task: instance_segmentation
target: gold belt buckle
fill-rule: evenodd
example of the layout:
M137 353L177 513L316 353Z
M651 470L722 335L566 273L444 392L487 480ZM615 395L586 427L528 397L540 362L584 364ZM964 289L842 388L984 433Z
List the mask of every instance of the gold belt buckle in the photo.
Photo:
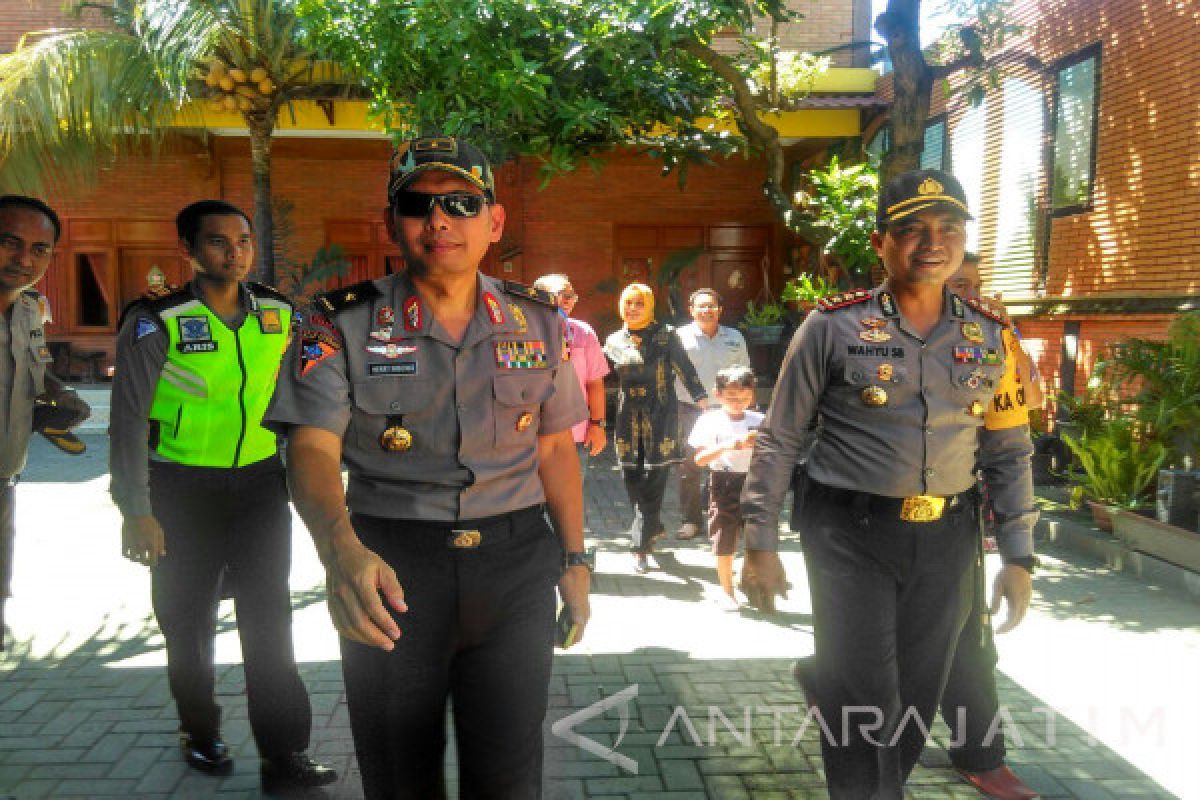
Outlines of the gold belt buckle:
M644 397L647 395L647 391L646 387L632 387L629 391L630 396L637 397Z
M900 514L901 520L909 522L927 522L939 520L942 516L945 504L945 497L919 495L919 496L904 497Z
M482 539L482 533L478 530L451 530L450 547L457 549L470 549L478 547L481 543Z

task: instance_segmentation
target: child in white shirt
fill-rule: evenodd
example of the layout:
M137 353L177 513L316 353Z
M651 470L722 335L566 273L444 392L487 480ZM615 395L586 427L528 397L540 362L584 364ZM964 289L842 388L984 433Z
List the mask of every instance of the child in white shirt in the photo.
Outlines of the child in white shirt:
M762 423L764 415L748 409L755 404L756 381L753 371L743 365L721 369L716 376L715 396L720 405L719 409L708 411L697 420L687 443L696 450L694 458L697 465L709 467L709 532L716 558L718 580L727 600L723 598L723 605L729 610L736 610L739 606L733 587L733 563L743 526L740 504L740 496L750 463L756 430Z

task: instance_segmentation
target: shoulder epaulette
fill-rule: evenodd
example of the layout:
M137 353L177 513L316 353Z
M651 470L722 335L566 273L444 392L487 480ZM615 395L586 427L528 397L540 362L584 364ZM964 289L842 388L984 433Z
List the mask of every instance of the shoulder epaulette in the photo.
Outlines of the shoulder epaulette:
M264 297L274 299L289 305L293 305L292 300L275 288L261 283L251 281L247 282L247 286L255 297Z
M977 312L988 318L1005 326L1010 324L1005 310L990 301L984 299L970 298L965 299L966 304Z
M122 310L119 316L117 329L120 330L129 314L136 308L144 308L157 316L163 311L194 298L192 293L185 288L167 285L161 288L148 290L141 296L127 304Z
M329 314L337 313L378 297L382 294L372 281L365 281L354 285L318 295L315 301L317 308Z
M504 280L502 283L502 287L505 292L511 294L524 297L551 307L557 310L557 302L555 297L549 293L539 289L512 281Z
M862 289L856 289L851 291L828 296L819 300L817 304L820 311L828 312L865 302L870 299L871 294L868 290Z

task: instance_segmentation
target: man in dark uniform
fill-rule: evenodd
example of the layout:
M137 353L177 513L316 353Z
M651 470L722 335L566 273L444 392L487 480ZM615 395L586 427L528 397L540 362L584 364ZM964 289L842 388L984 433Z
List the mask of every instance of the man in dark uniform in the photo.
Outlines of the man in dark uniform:
M188 205L176 218L180 252L194 267L194 279L183 288L135 302L125 311L119 331L111 408L111 493L123 516L122 541L124 557L152 568L153 608L166 641L169 683L181 721L180 744L187 764L204 772L227 773L233 764L220 733L220 710L214 699L213 639L222 575L231 583L244 659L249 717L260 756L262 784L268 790L321 785L336 781L336 772L315 762L306 754L311 730L311 707L293 657L290 596L291 519L284 472L275 435L260 424L288 338L292 309L286 298L266 286L244 282L255 258L250 219L238 208L222 201L207 200Z
M1025 423L1007 414L996 394L1006 370L1002 317L978 301L964 301L943 286L962 262L968 213L963 189L951 175L925 169L896 177L881 193L874 244L889 277L881 287L828 298L802 325L789 347L766 421L759 436L742 502L746 523L748 581L768 592L781 592L786 582L777 554L779 510L797 458L808 441L813 418L820 421L807 463L802 539L814 615L816 660L811 689L832 735L822 741L828 788L832 798L898 798L922 748L974 590L977 526L976 463L990 489L1004 564L995 584L993 610L1006 598L1009 616L997 632L1009 631L1023 619L1031 597L1033 498L1029 459L1032 449Z
M581 480L571 428L588 414L573 368L564 359L564 334L553 296L478 272L488 246L501 238L505 214L495 200L492 170L479 150L459 139L431 136L404 143L392 157L386 223L406 262L406 272L324 295L304 317L267 416L267 424L289 434L289 482L327 571L329 611L342 637L343 668L355 747L367 798L442 798L446 699L453 703L462 798L535 798L541 795L542 735L554 637L555 583L576 627L587 624L589 576L583 551ZM349 471L349 493L342 493L341 464Z
M46 341L38 292L30 288L43 278L53 259L54 248L62 231L58 215L41 200L17 195L0 196L0 652L5 644L4 603L10 595L15 531L15 486L26 459L29 439L34 427L35 405L56 406L64 416L58 422L63 429L81 424L90 414L89 406L72 390L62 384L47 368L52 360Z

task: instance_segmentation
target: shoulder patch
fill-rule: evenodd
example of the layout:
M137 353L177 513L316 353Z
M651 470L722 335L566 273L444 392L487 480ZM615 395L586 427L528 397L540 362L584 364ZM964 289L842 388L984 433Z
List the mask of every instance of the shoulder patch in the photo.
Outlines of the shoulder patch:
M856 289L851 291L828 296L819 300L817 306L822 312L828 312L862 303L870 299L871 293L864 289Z
M1010 324L1006 310L991 301L981 299L969 298L964 301L968 306L984 316L1006 327Z
M157 324L149 319L144 317L139 317L136 321L136 326L134 332L134 341L136 342L160 330Z
M263 297L273 299L287 304L290 306L294 305L290 298L275 288L261 283L251 281L246 284L255 297Z
M555 297L549 293L539 289L512 281L505 280L501 283L504 291L510 294L521 296L548 306L557 310L557 303Z
M182 303L193 299L193 294L184 287L177 287L170 286L157 290L151 290L126 305L119 315L117 330L121 329L130 313L138 309L146 310L156 318L164 311Z
M365 281L354 285L322 294L317 297L315 301L316 307L324 312L334 314L381 296L381 293L372 281Z

